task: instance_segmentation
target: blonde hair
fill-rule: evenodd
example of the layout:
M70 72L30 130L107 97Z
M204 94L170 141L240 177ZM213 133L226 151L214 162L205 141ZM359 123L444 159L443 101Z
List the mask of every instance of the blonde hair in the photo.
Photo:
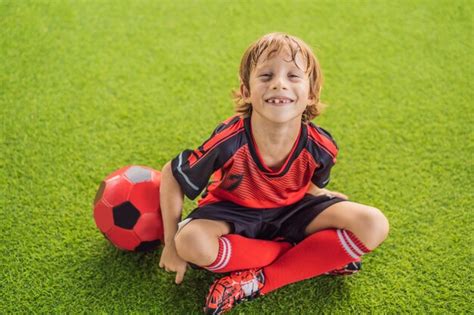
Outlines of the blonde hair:
M320 102L320 97L323 79L321 69L318 61L311 49L305 42L298 38L285 33L276 32L267 34L263 36L248 47L241 60L239 75L240 81L249 92L250 90L249 82L251 72L255 67L261 56L266 52L266 59L273 52L279 53L284 48L289 48L294 63L297 54L301 53L306 63L306 67L305 72L309 78L310 89L309 93L310 97L314 97L315 103L307 106L302 116L302 121L306 123L319 115L325 106L324 104ZM235 111L244 116L248 117L252 111L252 107L251 103L246 103L243 99L240 89L233 89L232 94L235 105Z

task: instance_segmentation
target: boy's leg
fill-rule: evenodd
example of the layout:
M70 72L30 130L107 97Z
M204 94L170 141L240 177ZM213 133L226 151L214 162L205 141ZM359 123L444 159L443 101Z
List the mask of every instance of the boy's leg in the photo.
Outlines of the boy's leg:
M366 246L374 249L382 243L388 234L389 226L387 219L380 210L373 207L350 201L342 201L328 208L312 219L310 223L305 227L304 232L306 237L318 231L330 228L335 228L348 230L355 234Z
M309 227L305 229L307 215L299 213L294 223L303 222L302 228L303 233L310 234L305 239L284 254L268 266L258 270L252 269L245 271L232 273L228 276L215 281L211 287L206 302L205 311L228 310L240 301L270 292L285 285L313 277L338 268L350 262L357 261L359 257L378 246L385 238L388 232L388 221L377 209L347 201L341 201L326 207L326 211L331 212L328 220L313 220ZM371 231L365 234L375 246L369 248L354 234L348 230L332 227L345 227L355 229L362 228ZM314 208L317 217L321 209ZM312 230L315 226L320 230L316 231ZM347 215L353 212L359 215ZM291 233L298 239L297 234ZM331 221L331 217L337 221Z
M376 248L386 237L388 233L388 221L378 209L345 200L332 205L314 219L305 229L306 238L270 265L262 269L265 276L265 284L260 293L265 294L285 285L314 277L358 260L360 256Z
M176 248L181 258L192 264L199 266L213 272L221 273L252 268L258 268L267 266L289 249L292 245L287 242L281 242L255 239L249 238L236 234L228 234L232 229L228 223L221 221L202 219L195 219L180 228L175 238Z
M219 237L219 249L218 254L214 262L203 267L211 272L221 273L252 268L258 268L266 266L270 264L276 259L292 247L291 243L247 238L237 234L230 234Z
M227 222L215 220L197 219L184 224L180 224L179 228L175 236L175 244L178 255L187 262L199 265L206 265L213 261L219 249L218 238L221 236L229 233L231 229L230 225Z

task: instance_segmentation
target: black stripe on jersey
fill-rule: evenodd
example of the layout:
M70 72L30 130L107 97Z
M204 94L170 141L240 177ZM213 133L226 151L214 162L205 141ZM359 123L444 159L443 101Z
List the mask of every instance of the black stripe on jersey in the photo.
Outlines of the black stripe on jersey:
M333 156L323 147L312 139L309 140L306 148L313 158L318 165L319 165L314 174L312 178L312 182L321 188L325 187L328 184L330 171L334 164L333 160Z
M339 149L337 144L335 140L329 132L321 127L314 124L315 123L310 122L311 126L318 130L319 132L323 134L333 142L337 150L338 149Z
M211 137L218 133L219 133L229 127L238 122L241 118L241 117L237 115L238 116L236 116L230 120L227 124L223 122L217 126L213 133Z
M192 155L194 155L194 157L198 160L199 159L199 155L195 153L195 150L194 152L193 150ZM202 153L201 149L200 152Z
M203 142L201 146L198 147L198 150L203 154L207 153L206 152L203 148L209 141L213 139L215 135L232 126L236 123L241 119L241 117L237 115L228 122L227 124L223 122L218 125L207 140ZM210 148L208 151L212 150L214 148Z
M185 150L176 158L172 160L172 166L173 174L179 183L185 194L189 199L195 199L206 186L208 185L209 179L213 173L224 165L235 153L238 149L247 143L247 142L244 132L244 128L239 131L234 133L217 144L209 150L206 155L202 156L191 168L187 162L189 157L194 152L191 150Z
M198 149L201 154L202 155L206 153L206 152L203 148L203 146L199 146L201 147L198 147ZM196 157L199 158L199 156L195 153L193 152Z
M310 141L315 145L321 150L322 150L332 158L330 159L334 159L335 157L326 147L319 143L317 141L310 137ZM336 147L337 149L337 146Z
M327 150L327 149L322 146L315 141L311 139L310 140L308 144L307 149L317 163L318 164L325 163L327 164L328 162L332 163L333 157Z
M284 170L277 174L269 173L267 169L263 166L259 158L253 143L251 140L252 138L250 122L250 117L244 118L244 125L248 143L250 153L254 161L258 167L266 176L271 177L281 177L285 175L288 171L291 166L301 152L306 146L308 135L307 127L305 123L301 125L301 133L299 137L297 145L293 153L290 157L288 162Z

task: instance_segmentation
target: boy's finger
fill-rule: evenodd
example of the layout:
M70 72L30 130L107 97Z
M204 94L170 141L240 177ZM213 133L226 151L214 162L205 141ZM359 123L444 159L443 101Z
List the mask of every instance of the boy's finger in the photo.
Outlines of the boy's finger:
M333 195L335 195L337 197L344 199L348 199L348 196L342 193L336 192L334 192Z
M185 271L178 271L176 275L175 282L176 284L180 284L183 280Z

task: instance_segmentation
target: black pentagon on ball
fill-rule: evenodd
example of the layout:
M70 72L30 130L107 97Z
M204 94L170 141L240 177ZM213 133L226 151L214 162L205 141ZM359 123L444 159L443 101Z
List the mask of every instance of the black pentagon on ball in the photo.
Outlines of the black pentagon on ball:
M131 229L134 227L140 216L140 212L135 208L133 204L127 201L113 208L113 216L114 224L122 228L127 229Z
M125 176L133 183L137 183L141 182L150 181L152 176L152 171L148 169L138 166L132 166L125 172Z
M135 251L140 252L144 252L153 250L157 248L161 244L160 240L155 240L153 241L144 241L139 244L135 249Z

